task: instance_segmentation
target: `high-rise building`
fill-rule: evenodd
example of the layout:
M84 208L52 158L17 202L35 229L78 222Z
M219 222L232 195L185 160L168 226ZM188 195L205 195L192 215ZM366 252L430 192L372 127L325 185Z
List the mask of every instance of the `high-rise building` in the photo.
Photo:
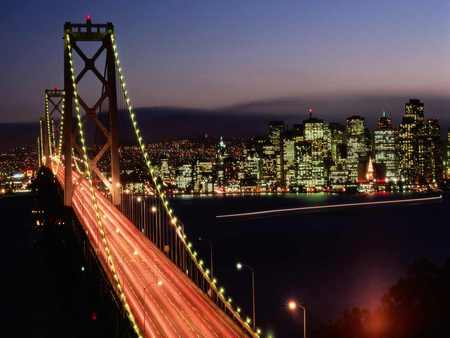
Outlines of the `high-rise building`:
M308 186L320 189L327 185L328 181L328 166L330 155L331 134L330 133L329 125L320 119L311 117L304 121L304 140L310 143L311 147L311 154L310 158L311 164L311 175Z
M224 142L222 137L220 137L220 139L216 149L216 164L215 162L216 168L216 176L217 180L216 181L218 186L223 187L223 186L225 182L225 161L228 155L227 152L226 146Z
M441 184L443 179L442 156L442 146L440 138L440 128L439 123L435 120L424 120L424 105L419 99L411 99L405 106L405 112L399 131L400 163L399 161L400 177L403 183L407 185L420 185Z
M383 168L384 177L386 182L396 183L398 179L398 167L397 144L397 137L396 132L393 126L390 114L384 111L379 119L376 130L374 132L374 151L375 163Z
M241 186L245 187L246 186L256 186L260 184L261 174L261 159L255 149L246 149L244 154L245 158L242 163L243 163L243 173L241 181Z
M195 164L194 171L194 177L193 181L194 185L194 192L207 193L213 192L214 188L213 171L213 163L210 161L203 161L197 160Z
M336 123L330 123L331 144L330 149L331 159L329 173L329 183L333 189L342 189L346 183L348 176L346 163L347 151L347 147L345 135L345 128L343 125Z
M283 139L282 137L286 127L282 121L271 121L269 125L268 135L263 146L262 155L263 164L262 171L262 178L268 188L272 188L275 186L284 186L284 166L282 152L283 154Z
M443 181L443 148L440 135L440 126L438 121L434 119L429 119L425 121L424 130L424 145L425 143L424 152L424 170L423 174L425 183L428 184L436 184L441 185Z
M446 179L449 180L450 180L450 129L448 129L447 136L447 144L446 161Z
M301 187L305 189L313 188L314 184L312 174L312 161L311 142L307 141L301 141L296 144L296 156L298 164L297 180L297 184Z
M297 160L295 154L295 145L296 143L294 138L290 134L284 138L283 143L283 159L284 175L285 185L288 189L296 185L297 165Z
M294 125L292 129L285 132L283 140L283 164L284 170L285 188L292 190L298 186L297 178L298 170L298 161L296 149L297 144L304 140L303 132L303 128L299 125Z
M347 158L346 162L348 173L348 183L357 183L359 175L359 169L362 164L367 162L369 151L369 139L365 125L365 119L357 114L347 118L346 132L347 148Z
M183 164L177 168L176 182L176 186L183 191L188 191L192 189L193 178L193 174L192 165L190 164Z
M415 121L416 122L423 122L424 120L424 103L422 102L418 99L410 99L408 103L405 104L405 111L404 118L411 119Z

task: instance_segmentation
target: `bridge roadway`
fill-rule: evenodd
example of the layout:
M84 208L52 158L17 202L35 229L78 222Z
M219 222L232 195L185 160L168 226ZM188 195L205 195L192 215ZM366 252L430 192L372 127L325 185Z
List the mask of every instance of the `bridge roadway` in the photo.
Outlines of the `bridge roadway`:
M103 221L107 238L116 268L128 302L132 312L144 336L150 337L248 337L248 335L237 325L214 303L176 266L117 209L100 192L96 191L99 208L104 216ZM80 179L79 175L74 171L73 176L79 183L74 185L73 210L84 228L104 267L106 267L106 257L98 229L89 184L85 179ZM64 178L64 168L60 166L58 176L59 183L63 186ZM113 278L107 268L110 278Z

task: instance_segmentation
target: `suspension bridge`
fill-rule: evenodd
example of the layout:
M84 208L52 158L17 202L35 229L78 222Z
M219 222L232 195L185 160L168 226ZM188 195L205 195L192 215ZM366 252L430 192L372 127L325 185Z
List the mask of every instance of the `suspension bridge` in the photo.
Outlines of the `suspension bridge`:
M146 148L126 84L123 67L120 60L113 23L96 24L88 17L84 23L64 23L64 89L47 89L44 93L44 111L40 119L40 132L37 142L40 166L47 167L53 172L64 194L64 205L72 210L90 243L119 304L137 337L260 337L262 333L251 319L243 315L241 311L197 253L185 232L185 227L173 210L161 179L157 174ZM146 169L147 178L141 182L144 188L141 194L129 194L123 187L120 176L120 157L118 139L118 123L119 101L127 113ZM89 104L82 87L87 85L90 98L94 94L89 79L80 82L89 73L93 74L98 86L98 92L93 104ZM101 146L92 146L92 140L101 138ZM89 57L87 43L91 49L95 45L95 52ZM107 170L101 164L106 158ZM102 71L97 67L101 62L104 66Z

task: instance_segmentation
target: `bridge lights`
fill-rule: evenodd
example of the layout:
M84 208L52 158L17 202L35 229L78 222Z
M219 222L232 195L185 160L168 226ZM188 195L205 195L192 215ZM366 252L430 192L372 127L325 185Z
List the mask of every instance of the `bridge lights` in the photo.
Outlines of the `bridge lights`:
M152 206L151 208L151 212L154 213L158 212L157 211L157 210L156 206Z

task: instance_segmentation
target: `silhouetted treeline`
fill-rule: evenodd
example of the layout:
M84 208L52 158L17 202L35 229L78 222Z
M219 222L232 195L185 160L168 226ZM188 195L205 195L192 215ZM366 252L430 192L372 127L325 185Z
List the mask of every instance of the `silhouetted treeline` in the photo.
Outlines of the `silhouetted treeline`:
M374 311L356 308L346 312L338 319L323 326L314 336L319 338L450 338L450 259L442 266L438 266L427 260L423 259L414 263L408 268L407 275L396 282L382 298L380 306Z

